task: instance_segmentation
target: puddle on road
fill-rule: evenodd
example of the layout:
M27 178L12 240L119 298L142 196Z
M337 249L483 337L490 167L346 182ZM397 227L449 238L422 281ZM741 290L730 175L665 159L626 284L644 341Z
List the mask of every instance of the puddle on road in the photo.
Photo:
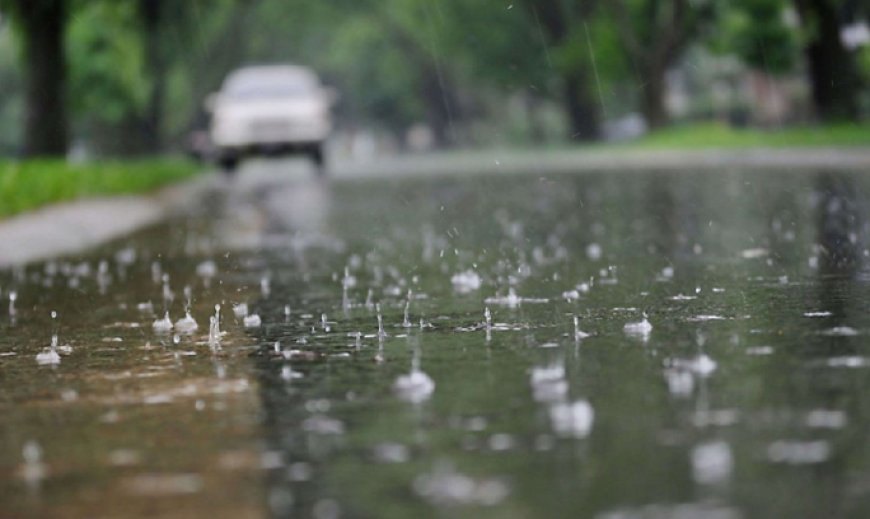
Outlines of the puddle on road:
M827 173L808 175L724 171L716 174L623 174L570 176L452 178L324 183L293 179L218 193L200 210L81 258L39 265L0 275L0 435L0 498L11 514L167 516L375 516L574 517L786 517L863 516L870 511L870 456L862 434L870 424L870 408L862 396L870 387L867 344L868 182L858 175ZM220 321L210 323L218 303Z
M177 261L159 257L167 252L150 242L147 233L92 257L44 264L10 272L0 281L0 298L16 290L14 312L3 299L0 332L0 408L4 417L0 426L0 516L81 517L136 516L187 517L216 514L243 517L262 517L263 490L257 429L260 418L255 379L248 359L255 346L236 323L222 339L224 348L216 353L209 347L207 330L192 330L188 321L151 326L168 307L171 315L181 317L187 304L184 287L189 286L192 313L204 319L214 302L247 297L245 293L196 275L194 258Z

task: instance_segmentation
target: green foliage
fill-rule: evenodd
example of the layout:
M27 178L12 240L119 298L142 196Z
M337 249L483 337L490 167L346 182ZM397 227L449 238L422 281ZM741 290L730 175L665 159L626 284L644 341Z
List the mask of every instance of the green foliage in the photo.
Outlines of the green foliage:
M70 24L67 50L70 70L70 95L71 107L75 113L84 118L107 123L117 123L140 112L144 108L147 98L147 80L144 69L140 38L135 29L135 2L90 2L80 6Z
M18 56L18 51L16 43L9 25L5 19L0 19L0 153L12 151L18 147L19 139L18 129L23 111L22 94L21 96L22 79L16 67Z
M858 65L861 71L862 75L866 78L870 78L870 45L866 45L860 50L858 54Z
M59 160L45 160L37 159L18 162L0 162L0 216L8 216L51 203L87 197L138 193L150 191L167 184L191 177L202 170L200 165L180 160L153 160L72 164Z
M503 89L523 89L533 86L539 91L543 90L554 72L553 50L542 29L538 24L534 14L521 7L518 2L483 0L448 1L442 5L440 10L450 21L442 24L444 39L449 49L448 54L452 63L458 61L465 67L470 77Z
M755 147L783 147L846 146L865 147L870 145L870 124L836 124L821 126L795 127L769 131L733 128L723 124L710 123L702 124L682 125L660 130L631 143L627 146L654 149L750 148Z
M737 0L729 3L722 16L720 37L714 42L714 47L723 52L737 54L748 66L776 75L784 74L792 71L796 65L799 52L798 32L787 25L786 13L789 3L785 0Z
M595 103L601 102L608 116L637 110L653 76L661 78L694 45L705 42L722 54L736 54L750 66L775 74L793 73L800 50L798 30L788 24L784 13L794 0L340 0L312 2L300 0L164 0L160 28L160 52L165 62L165 93L161 128L171 142L179 142L191 127L205 121L201 103L231 69L247 63L296 62L313 66L340 91L339 119L350 127L376 125L399 133L410 125L431 118L439 104L449 104L475 135L484 123L496 128L505 122L503 107L520 97L564 105L564 77L570 73L584 81ZM69 98L77 132L99 153L107 141L136 135L149 111L155 78L149 74L143 21L139 0L69 0L71 13L68 37L70 80ZM21 107L20 83L13 64L14 40L0 21L0 152L16 144ZM862 53L863 66L870 71L870 50ZM0 9L18 4L11 0L0 0ZM434 83L444 96L432 96Z
M356 107L354 115L361 118L380 119L383 124L400 126L410 120L422 118L424 109L419 98L408 93L418 89L415 62L408 49L401 47L395 40L398 36L384 35L376 23L363 17L347 21L333 42L335 51L324 57L324 65L333 76L342 77L341 84L346 106ZM367 56L378 56L375 60L367 59Z
M606 84L627 79L631 75L630 57L623 52L615 25L615 21L604 13L580 24L574 25L565 44L556 49L556 56L555 60L561 71L568 71L576 67L594 69L598 75L598 79Z

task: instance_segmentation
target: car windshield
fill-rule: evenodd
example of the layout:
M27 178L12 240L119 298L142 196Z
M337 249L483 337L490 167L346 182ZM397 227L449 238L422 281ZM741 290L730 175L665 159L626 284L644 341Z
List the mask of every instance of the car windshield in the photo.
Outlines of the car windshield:
M228 97L236 99L255 99L285 97L300 97L309 96L317 91L317 82L311 78L300 74L290 76L283 74L247 74L230 79L224 87L224 92Z

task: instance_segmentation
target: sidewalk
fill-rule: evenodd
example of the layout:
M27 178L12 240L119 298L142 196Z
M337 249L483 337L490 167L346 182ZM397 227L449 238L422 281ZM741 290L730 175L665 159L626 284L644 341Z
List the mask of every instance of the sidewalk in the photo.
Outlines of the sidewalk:
M86 199L49 206L0 221L0 268L5 268L83 251L159 221L167 215L195 199L197 195L214 182L215 175L202 175L190 181L167 187L155 193L144 195Z

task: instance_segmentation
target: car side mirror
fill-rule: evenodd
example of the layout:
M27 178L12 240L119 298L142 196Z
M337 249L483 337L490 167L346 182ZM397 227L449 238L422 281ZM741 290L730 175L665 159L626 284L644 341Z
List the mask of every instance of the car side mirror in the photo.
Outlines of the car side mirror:
M219 94L215 93L209 93L205 98L203 104L204 108L206 112L210 113L214 112L218 102Z

